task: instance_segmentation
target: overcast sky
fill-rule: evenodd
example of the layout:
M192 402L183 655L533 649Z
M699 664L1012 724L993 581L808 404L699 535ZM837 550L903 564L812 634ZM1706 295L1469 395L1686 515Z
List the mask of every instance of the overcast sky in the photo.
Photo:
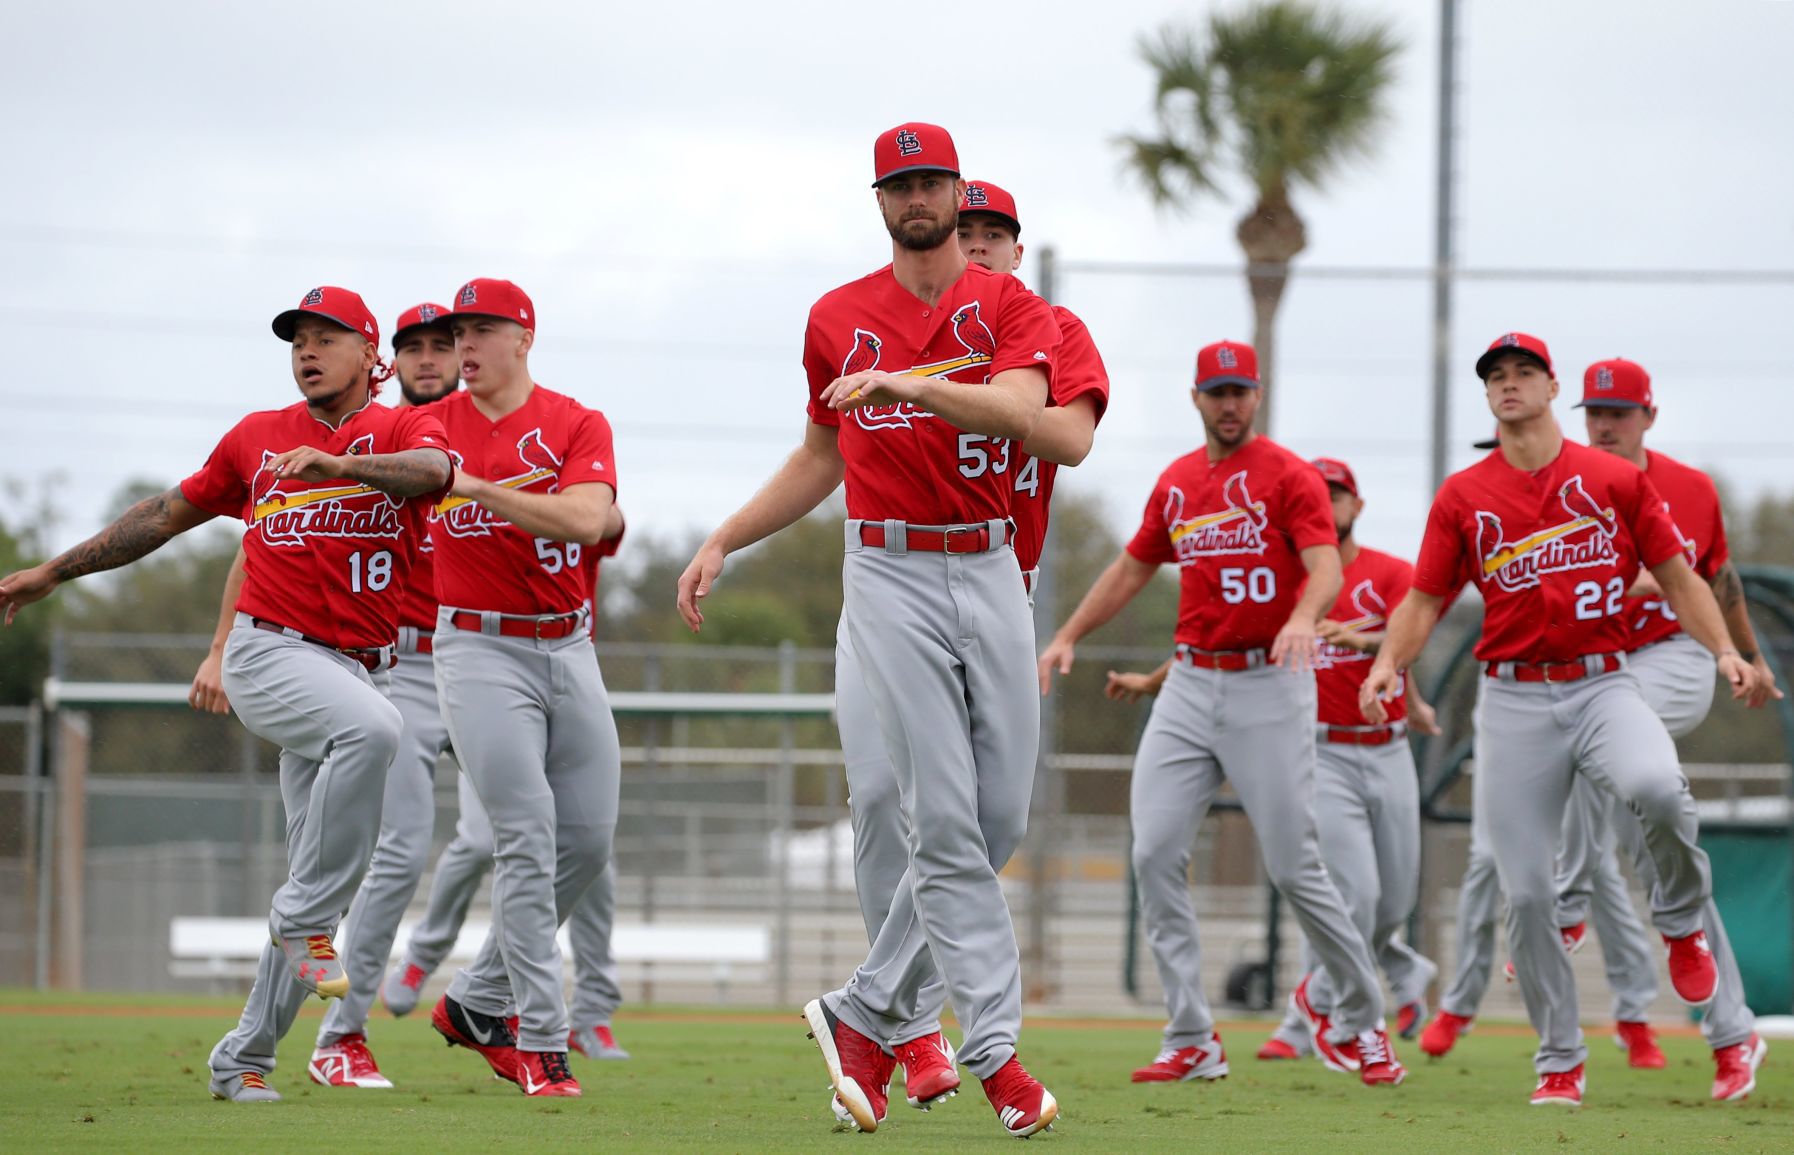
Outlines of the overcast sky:
M873 136L903 119L938 121L954 132L966 172L1015 192L1031 250L1051 243L1064 261L1237 262L1232 224L1249 201L1239 189L1182 217L1159 215L1119 167L1114 135L1149 128L1151 85L1135 49L1140 32L1210 11L1206 2L990 0L975 11L830 3L316 3L294 9L239 3L62 3L9 8L0 78L9 179L0 184L0 331L15 363L1 384L0 477L46 487L63 514L59 546L98 528L109 496L131 478L171 484L195 468L237 417L297 399L286 356L267 321L319 282L357 288L388 327L399 311L479 275L516 279L538 306L537 380L605 411L615 427L622 502L636 527L709 529L799 440L806 394L799 356L806 309L819 294L890 259L868 184ZM1780 1L1464 0L1461 19L1459 252L1465 268L1794 270L1794 3ZM1590 360L1625 354L1652 370L1663 412L1652 443L1748 490L1787 489L1794 410L1794 288L1465 282L1458 293L1453 467L1491 424L1471 367L1477 351L1510 327L1546 337L1565 381L1564 423ZM1353 463L1369 500L1361 539L1411 555L1426 510L1430 297L1424 282L1302 281L1299 267L1282 313L1278 440ZM1162 465L1201 440L1187 390L1194 349L1215 338L1251 336L1242 282L1070 273L1056 295L1087 320L1113 375L1113 402L1090 459L1060 484L1104 497L1125 535ZM1420 267L1432 259L1438 4L1363 0L1347 7L1391 20L1407 43L1379 152L1322 189L1297 191L1311 240L1302 265Z

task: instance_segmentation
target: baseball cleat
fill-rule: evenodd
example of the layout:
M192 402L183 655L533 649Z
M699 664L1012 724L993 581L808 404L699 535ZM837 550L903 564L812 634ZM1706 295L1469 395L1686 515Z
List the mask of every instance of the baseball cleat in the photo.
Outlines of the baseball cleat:
M1302 1058L1308 1052L1281 1038L1274 1035L1256 1052L1256 1059L1267 1061L1294 1060Z
M957 1095L960 1084L953 1048L940 1031L895 1046L895 1056L905 1071L906 1099L910 1106L926 1111L936 1104Z
M1006 1132L1014 1137L1025 1138L1050 1127L1058 1113L1056 1099L1024 1069L1016 1056L1012 1058L992 1076L982 1080L983 1089Z
M281 1102L281 1096L266 1084L264 1074L254 1071L245 1071L225 1076L213 1075L208 1086L213 1099L237 1102Z
M1412 1040L1427 1021L1428 1008L1424 999L1404 1004L1397 1011L1397 1035L1404 1040Z
M1163 1049L1152 1064L1134 1071L1130 1080L1136 1083L1189 1081L1197 1079L1216 1081L1226 1077L1229 1070L1219 1033L1212 1033L1204 1045Z
M1714 1050L1716 1074L1711 1093L1712 1099L1719 1101L1735 1101L1744 1099L1756 1086L1755 1073L1767 1054L1767 1044L1754 1032L1745 1042Z
M590 1059L605 1060L627 1060L632 1056L618 1045L609 1024L599 1024L591 1027L574 1029L569 1035L568 1043L570 1051L575 1051Z
M312 1081L321 1085L370 1089L390 1089L393 1085L379 1070L366 1044L365 1035L357 1033L340 1037L335 1043L316 1048L308 1065L308 1072Z
M1366 1086L1398 1085L1405 1079L1406 1070L1395 1054L1386 1030L1380 1027L1358 1033L1356 1047L1361 1080Z
M452 1046L461 1046L476 1051L485 1059L497 1077L522 1085L522 1080L517 1068L518 1054L514 1030L505 1019L471 1010L445 994L434 1007L431 1018L432 1027Z
M1573 955L1585 946L1588 929L1587 922L1583 921L1568 927L1559 928L1560 939L1566 955ZM1514 964L1511 959L1504 964L1504 980L1511 983L1517 979Z
M1673 990L1679 999L1689 1006L1701 1008L1712 1000L1717 984L1717 971L1704 930L1677 938L1663 937L1669 949L1668 969Z
M1459 1038L1472 1030L1473 1016L1461 1016L1442 1009L1421 1034L1419 1044L1423 1052L1435 1058L1443 1057L1452 1049Z
M1641 1021L1619 1021L1616 1025L1613 1041L1617 1047L1627 1052L1629 1066L1638 1069L1660 1069L1666 1067L1666 1059L1649 1024Z
M515 1068L518 1074L517 1083L525 1095L535 1097L582 1097L581 1087L571 1073L566 1052L539 1052L518 1050Z
M1337 1042L1328 1037L1332 1029L1329 1016L1318 1012L1309 1000L1307 993L1309 979L1305 976L1290 996L1291 1005L1308 1025L1311 1039L1316 1054L1329 1069L1343 1073L1356 1072L1359 1068L1353 1040Z
M289 966L300 985L323 999L344 997L349 992L349 981L328 932L308 935L296 935L272 939L285 955Z
M836 1017L823 1000L817 998L805 1005L803 1016L810 1028L809 1037L815 1041L824 1059L840 1110L845 1111L854 1127L865 1132L873 1132L884 1119L888 1100L888 1086L897 1062L876 1043Z
M1584 1066L1580 1064L1568 1071L1541 1074L1537 1086L1531 1096L1530 1103L1535 1106L1546 1105L1574 1107L1581 1107L1585 1087Z
M383 1004L393 1017L404 1017L416 1008L424 982L428 979L430 972L408 960L388 973L381 987L380 996Z

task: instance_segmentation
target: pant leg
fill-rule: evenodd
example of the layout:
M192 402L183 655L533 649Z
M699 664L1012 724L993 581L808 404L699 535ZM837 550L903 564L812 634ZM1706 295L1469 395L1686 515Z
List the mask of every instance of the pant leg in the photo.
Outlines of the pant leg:
M1612 836L1605 819L1610 797L1590 778L1578 776L1562 821L1557 869L1559 895L1557 917L1559 926L1567 928L1589 920L1591 899L1596 887L1596 877L1603 859L1611 856Z
M615 872L614 864L593 881L575 906L567 921L570 947L573 955L574 991L571 1013L573 1023L580 1027L608 1024L623 1000L619 979L619 970L611 949L611 940L615 919Z
M1024 835L1038 744L1038 698L1033 688L1033 626L1011 551L971 555L893 554L850 549L844 567L844 610L910 819L911 844L909 886L915 915L900 920L894 906L862 967L842 990L828 997L837 1014L871 1038L890 1038L908 1022L921 990L934 975L927 956L931 950L965 1032L959 1060L981 1078L992 1074L1011 1058L1020 1025L1021 990L1019 948L997 874Z
M1273 1037L1298 1048L1307 1045L1309 1040L1309 1030L1306 1019L1291 1001L1286 1000L1283 1017L1273 1032ZM1297 935L1298 973L1311 978L1323 972L1307 938L1298 930Z
M1489 845L1484 812L1478 808L1473 812L1468 860L1458 893L1456 953L1452 980L1440 998L1442 1011L1468 1018L1476 1016L1489 983L1494 962L1496 921L1500 911L1501 894L1493 854Z
M1201 1044L1213 1033L1214 1021L1202 989L1199 933L1188 873L1196 833L1221 786L1220 764L1212 752L1217 673L1174 664L1153 707L1135 756L1130 796L1131 851L1145 934L1157 966L1169 1016L1163 1033L1166 1050Z
M1369 799L1374 785L1369 779L1367 760L1361 757L1362 747L1322 744L1316 746L1313 798L1314 821L1321 858L1327 874L1339 892L1342 908L1364 941L1372 945L1381 890ZM1324 965L1311 967L1307 995L1312 1005L1323 1014L1333 1013L1334 983Z
M1397 933L1386 940L1376 955L1376 959L1388 985L1395 1006L1400 1007L1425 1002L1427 989L1440 972L1438 966L1434 961L1419 953Z
M457 774L459 810L455 834L437 859L424 915L415 926L405 950L405 959L432 974L452 952L478 888L492 864L493 850L490 824L466 773Z
M1478 766L1474 782L1474 807L1483 815L1500 882L1508 897L1508 944L1529 1018L1541 1038L1534 1065L1539 1074L1571 1070L1586 1060L1573 974L1556 925L1555 853L1563 814L1571 788L1573 735L1581 713L1579 698L1559 685L1486 681L1477 707L1475 729Z
M1593 928L1599 942L1611 997L1614 1020L1622 1022L1646 1022L1650 1005L1657 993L1654 945L1633 905L1632 896L1610 848L1599 857L1590 907ZM1600 820L1604 829L1609 825L1605 814Z
M318 1034L318 1046L326 1046L347 1035L365 1033L368 1016L385 971L397 931L428 862L434 825L434 771L448 740L438 704L432 664L428 655L404 654L392 671L390 697L403 721L399 752L386 776L380 832L365 875L346 916L338 945L351 986L348 995L329 1004Z
M1372 788L1370 814L1380 890L1369 946L1382 967L1398 1006L1423 1001L1427 986L1437 974L1437 966L1411 947L1400 937L1418 901L1421 841L1418 775L1410 748L1404 739L1384 746L1366 748Z
M1355 1034L1382 1025L1382 994L1365 938L1357 929L1322 859L1314 812L1316 690L1312 674L1267 668L1220 675L1221 702L1215 717L1213 751L1256 831L1269 878L1289 905L1335 987L1334 1024L1342 1033Z

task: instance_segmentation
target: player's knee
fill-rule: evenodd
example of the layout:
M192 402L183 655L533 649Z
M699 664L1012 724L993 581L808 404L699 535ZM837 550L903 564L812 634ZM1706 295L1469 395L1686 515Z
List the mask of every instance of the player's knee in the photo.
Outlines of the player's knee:
M389 767L398 754L403 728L403 719L398 709L382 695L367 699L362 709L353 712L354 716L344 719L343 733L338 741L357 743L365 750L370 761L377 761L383 767Z
M1655 775L1642 787L1633 791L1628 801L1629 808L1648 827L1668 828L1676 826L1694 815L1694 805L1680 772Z

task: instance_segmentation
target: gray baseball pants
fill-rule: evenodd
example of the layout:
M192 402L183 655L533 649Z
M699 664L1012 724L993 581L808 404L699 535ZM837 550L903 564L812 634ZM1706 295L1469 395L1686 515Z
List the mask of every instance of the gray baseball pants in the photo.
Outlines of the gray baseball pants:
M1134 841L1132 854L1148 941L1154 952L1170 1015L1163 1037L1167 1049L1201 1044L1213 1033L1213 1018L1202 992L1198 933L1187 873L1196 833L1226 776L1257 832L1269 878L1293 909L1305 935L1338 983L1334 1021L1342 1036L1381 1026L1384 1005L1366 942L1344 907L1340 894L1323 865L1314 816L1316 690L1312 676L1269 666L1237 672L1197 669L1175 661L1155 703L1135 758L1130 807Z
M895 774L899 799L908 820L909 863L865 962L828 1002L838 1016L871 1039L889 1039L915 1019L921 992L939 971L965 1033L958 1060L981 1079L996 1073L1013 1055L1021 1023L1020 957L998 874L1024 837L1038 747L1038 700L1032 622L1013 551L1006 545L978 554L907 553L901 523L887 524L890 546L862 547L858 521L848 520L843 571L845 621ZM1003 522L994 522L992 539L1002 541Z
M440 755L450 747L438 700L432 658L416 652L415 637L402 630L399 659L391 672L390 698L403 720L399 751L386 777L379 836L367 871L344 920L341 937L345 970L350 982L349 994L329 1004L317 1037L318 1047L328 1046L349 1035L365 1033L368 1017L384 976L397 931L429 861L434 824L434 774Z
M255 628L239 613L224 650L222 681L235 713L250 732L280 746L279 779L285 813L289 877L273 896L269 926L275 937L333 933L361 880L377 838L384 780L401 742L401 714L385 696L386 673L371 674L356 660L305 641ZM216 1045L207 1063L215 1075L274 1070L277 1047L309 993L292 975L283 951L271 942L263 947L257 974L238 1025Z
M451 980L449 996L482 1014L503 1015L514 1002L520 1020L518 1048L531 1051L566 1051L570 1024L562 987L562 960L556 937L558 928L609 862L618 806L621 749L594 651L584 629L559 639L516 638L498 634L498 615L489 613L483 632L462 631L449 624L450 607L440 613L435 641L435 670L443 711L456 755L490 818L494 842L493 925L476 959Z
M1675 938L1698 930L1711 889L1707 857L1697 844L1698 824L1694 803L1680 771L1673 740L1644 697L1638 679L1628 670L1559 683L1525 683L1485 679L1474 722L1479 765L1474 781L1474 807L1484 812L1498 876L1509 900L1508 939L1523 999L1540 1041L1534 1067L1540 1074L1571 1070L1586 1060L1572 968L1561 944L1556 915L1556 848L1575 775L1583 774L1626 801L1640 817L1659 882L1653 889L1653 920L1661 933Z

